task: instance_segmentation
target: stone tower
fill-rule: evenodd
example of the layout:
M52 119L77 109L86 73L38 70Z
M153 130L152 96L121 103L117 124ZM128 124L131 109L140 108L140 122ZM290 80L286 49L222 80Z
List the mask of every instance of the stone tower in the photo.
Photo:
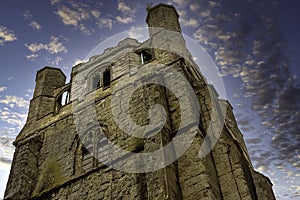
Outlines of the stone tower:
M27 199L71 200L76 199L149 199L196 200L200 199L215 200L233 200L237 199L270 200L275 199L272 190L272 184L269 179L253 169L242 135L238 128L229 101L218 99L217 93L212 86L207 84L205 79L194 62L185 45L178 19L178 14L173 6L162 4L148 8L147 21L149 28L150 38L142 43L130 38L120 41L117 46L106 50L100 55L94 56L88 62L73 66L70 83L65 83L66 77L58 68L45 67L37 72L34 96L30 103L28 117L25 125L14 142L16 148L4 199L8 200Z

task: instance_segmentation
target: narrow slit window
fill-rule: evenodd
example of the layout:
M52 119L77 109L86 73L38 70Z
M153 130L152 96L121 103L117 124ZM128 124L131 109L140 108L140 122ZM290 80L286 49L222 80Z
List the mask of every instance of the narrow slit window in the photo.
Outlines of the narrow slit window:
M70 92L69 91L65 91L61 96L61 106L63 106L69 103L70 101Z
M109 87L110 86L111 78L111 74L110 67L107 67L103 73L103 87Z

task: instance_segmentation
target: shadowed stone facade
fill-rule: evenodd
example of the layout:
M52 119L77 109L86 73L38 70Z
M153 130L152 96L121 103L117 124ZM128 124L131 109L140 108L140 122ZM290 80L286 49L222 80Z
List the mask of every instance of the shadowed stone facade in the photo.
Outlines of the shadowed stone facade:
M230 105L227 101L218 99L218 95L212 86L208 85L185 46L185 42L182 36L177 13L173 6L161 4L148 9L147 21L149 28L150 38L142 44L131 38L120 41L116 47L105 50L103 54L92 57L89 61L73 67L70 83L65 84L66 76L57 68L45 67L37 72L34 95L30 103L27 121L14 143L16 149L4 199L8 200L27 199L71 200L76 199L152 199L219 200L270 200L275 199L272 189L272 184L268 178L253 169L242 135L238 128ZM109 140L119 147L135 153L153 152L169 143L180 130L182 135L194 134L195 138L185 153L166 167L151 172L139 173L126 173L106 165L104 161L130 167L133 163L126 162L126 155L120 156L113 154L106 146ZM135 123L144 126L154 119L148 113L149 107L158 104L165 109L166 118L164 126L158 133L146 138L135 137L125 134L114 119L112 111L113 106L118 106L118 117L125 127L128 123L128 115L123 113L121 99L117 105L112 104L113 95L131 99L129 107L130 116ZM147 80L168 82L178 88L185 88L185 83L172 79L172 73L166 68L163 78L150 74L158 64L174 69L184 76L193 89L197 99L200 113L195 113L190 105L179 105L179 99L187 94L183 89L180 94L176 94L159 84L146 84L129 94L130 86L142 83ZM203 158L199 158L199 151L210 126L214 137L217 133L216 127L223 126L221 135L212 150ZM169 155L162 155L162 163L179 153L175 147ZM92 112L96 113L96 124L90 123L86 117ZM138 72L144 69L149 72L146 76L137 78ZM122 83L122 89L114 91L117 83L121 79L126 81ZM222 107L226 110L226 116L216 115ZM164 51L165 48L176 49L176 53ZM150 134L156 131L151 129L145 134ZM195 123L194 118L200 119L199 123ZM77 91L88 91L81 95ZM107 137L102 137L99 133L104 133ZM165 113L153 113L158 116ZM164 35L168 30L173 32ZM150 27L160 27L155 29Z

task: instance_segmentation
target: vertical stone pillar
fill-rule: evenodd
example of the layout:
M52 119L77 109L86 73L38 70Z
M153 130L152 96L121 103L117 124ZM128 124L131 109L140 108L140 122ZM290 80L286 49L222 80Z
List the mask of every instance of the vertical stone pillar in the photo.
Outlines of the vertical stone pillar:
M55 89L64 85L66 80L66 76L64 74L59 68L45 67L43 68L37 72L36 79L36 83L33 98L30 102L28 118L27 119L27 123L30 123L54 111L54 107L55 101L54 91Z
M29 140L22 144L16 146L12 167L10 173L9 179L7 185L4 198L6 200L19 200L28 199L31 195L35 187L37 180L38 171L39 151L42 145L42 141L40 137L36 137Z

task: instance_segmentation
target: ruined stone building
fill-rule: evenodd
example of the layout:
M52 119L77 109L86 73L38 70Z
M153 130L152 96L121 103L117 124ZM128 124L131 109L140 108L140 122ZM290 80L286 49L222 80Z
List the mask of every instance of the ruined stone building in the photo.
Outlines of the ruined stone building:
M37 72L34 94L30 104L28 116L26 123L14 142L16 148L4 199L8 200L27 199L58 200L97 199L138 199L142 200L146 199L223 200L270 200L275 199L272 190L272 184L268 178L253 169L241 132L238 128L229 101L218 99L218 93L208 84L186 48L185 41L182 36L177 12L172 5L159 4L148 8L146 21L149 27L149 39L142 43L130 38L120 41L117 46L107 49L100 55L93 56L88 62L73 66L70 83L65 83L66 77L60 69L51 67L44 67Z

